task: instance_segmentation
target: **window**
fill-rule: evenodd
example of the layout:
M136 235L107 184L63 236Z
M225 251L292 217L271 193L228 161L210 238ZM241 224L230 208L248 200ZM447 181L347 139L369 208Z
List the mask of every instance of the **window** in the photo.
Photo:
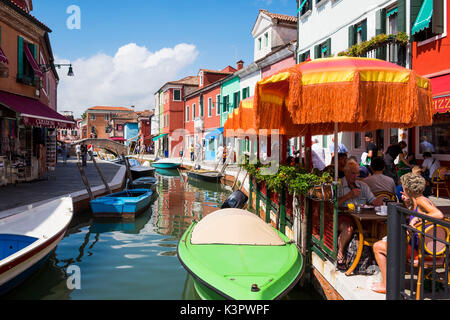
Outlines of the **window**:
M261 50L262 48L262 38L259 38L258 41L258 50Z
M204 106L203 95L201 95L199 101L199 109L200 117L203 117L204 115Z
M173 101L181 101L181 90L177 89L174 89L173 92Z
M298 0L299 9L300 15L301 16L307 13L312 10L312 0Z
M242 89L242 100L244 100L250 97L250 87L249 87Z
M105 120L108 121L109 121L109 115L107 114L105 114Z
M223 99L223 110L222 108L223 112L222 110L223 113L227 113L229 108L229 96L227 95L228 96L224 96Z
M95 114L91 114L91 120L94 121L95 119Z
M169 127L169 114L167 114L167 127Z
M212 98L208 98L208 117L211 117L212 115Z
M307 51L306 52L299 55L299 60L298 62L300 63L306 61L309 57L310 59L310 52L309 50Z
M355 132L354 135L354 149L360 149L362 147L362 143L361 138L362 136L360 132Z
M218 95L216 97L216 115L220 115L221 111L220 103L221 99L221 97L222 96Z
M192 106L193 118L191 119L195 120L196 116L196 106L194 103Z
M199 86L202 87L203 85L203 79L204 73L202 72L204 71L200 72L199 77Z
M427 127L419 127L419 153L422 154L425 152L430 152L436 154L443 154L447 155L450 154L450 132L448 128L450 127L450 113L446 113L442 114L436 114L433 118L433 126Z
M190 119L189 106L187 106L186 109L186 122L189 122L190 121L189 117Z
M238 108L239 108L240 102L240 92L238 91L233 94L233 105L235 109Z
M444 33L445 22L444 7L444 0L433 0L427 1L411 0L411 19L412 25L411 34L413 38L413 41L424 41Z
M323 58L331 56L331 38L330 38L325 42L315 46L315 58Z
M25 84L34 85L35 78L35 74L33 69L25 53L25 47L27 47L31 53L31 54L36 62L40 60L37 59L37 46L33 44L29 43L19 36L18 39L18 69L17 80Z
M269 45L269 34L267 33L266 32L264 36L265 38L265 47L268 47Z
M348 36L348 40L349 48L356 44L358 44L367 40L367 20L364 20L357 24L349 26L348 32L349 34Z

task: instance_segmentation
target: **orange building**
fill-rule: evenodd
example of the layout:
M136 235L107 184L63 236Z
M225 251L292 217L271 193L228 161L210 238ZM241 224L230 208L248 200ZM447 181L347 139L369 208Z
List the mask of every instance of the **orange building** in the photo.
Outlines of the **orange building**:
M72 128L74 123L57 112L57 87L59 79L54 63L51 45L49 38L50 28L30 14L33 9L32 0L17 0L13 1L1 0L0 5L0 161L3 168L7 168L8 175L6 179L9 183L19 181L29 181L45 177L49 168L54 168L56 164L56 150L57 128Z
M100 106L96 106L86 110L84 120L82 126L82 139L90 138L103 139L110 139L119 142L124 142L124 125L127 120L131 120L135 117L133 109L122 107Z

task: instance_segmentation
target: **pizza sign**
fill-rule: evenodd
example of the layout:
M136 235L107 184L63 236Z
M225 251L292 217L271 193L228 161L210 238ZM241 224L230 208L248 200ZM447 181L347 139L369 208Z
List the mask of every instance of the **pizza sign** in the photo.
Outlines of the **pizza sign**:
M448 96L436 98L433 99L433 108L435 115L436 113L440 113L442 114L448 112L450 112L450 95Z

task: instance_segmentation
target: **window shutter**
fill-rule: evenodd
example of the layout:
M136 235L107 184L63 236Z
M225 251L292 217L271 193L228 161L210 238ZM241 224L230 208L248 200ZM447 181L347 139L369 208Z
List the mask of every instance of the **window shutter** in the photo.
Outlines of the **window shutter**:
M433 5L432 26L432 32L435 34L442 34L444 31L444 11L443 0L433 0Z
M386 9L382 9L376 12L376 35L383 34L387 33L386 32ZM386 48L384 47L382 48L378 48L376 51L376 57L377 59L386 60L387 55L386 52Z
M307 3L308 1L307 6L308 4L308 10L312 10L312 0L308 0Z
M411 30L416 20L419 13L424 0L411 0L410 17L410 23L409 30ZM403 31L400 27L400 15L399 18L399 31ZM414 39L414 35L411 35L412 39L413 41ZM399 7L399 16L400 14L400 5Z
M320 46L321 47L320 45L316 45L314 48L315 55L314 58L316 59L321 57L321 50Z
M401 32L405 32L407 31L406 12L406 0L399 0L397 1L398 13L398 31ZM419 0L411 0L411 9L412 7L412 3ZM411 23L414 23L415 19L414 21Z
M21 80L23 79L24 73L24 66L23 62L24 54L23 47L24 41L23 43L23 38L19 36L18 39L18 73L17 78Z
M349 38L348 36L349 42L348 44L349 48L356 44L356 30L355 26L351 25L353 26L349 26L348 32Z
M332 56L331 51L331 38L328 38L326 42L327 49L326 56L327 57L328 57Z
M361 26L362 28L361 32L362 42L367 41L367 20L363 20L365 21L362 21Z

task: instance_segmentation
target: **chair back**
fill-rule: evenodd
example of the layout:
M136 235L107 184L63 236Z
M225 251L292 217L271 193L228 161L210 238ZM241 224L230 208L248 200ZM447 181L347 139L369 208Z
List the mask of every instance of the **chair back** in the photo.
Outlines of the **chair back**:
M388 201L400 202L396 194L386 191L375 192L374 194L377 199L382 198Z
M437 177L439 180L443 180L445 181L446 179L446 175L448 171L448 168L444 166L436 170L438 173L437 172Z
M426 224L424 232L425 233L424 242L424 247L426 254L440 256L445 254L446 250L446 245L450 240L450 230L443 226L431 224ZM434 252L434 239L433 239L436 227L436 238L439 240L436 240L436 248Z

